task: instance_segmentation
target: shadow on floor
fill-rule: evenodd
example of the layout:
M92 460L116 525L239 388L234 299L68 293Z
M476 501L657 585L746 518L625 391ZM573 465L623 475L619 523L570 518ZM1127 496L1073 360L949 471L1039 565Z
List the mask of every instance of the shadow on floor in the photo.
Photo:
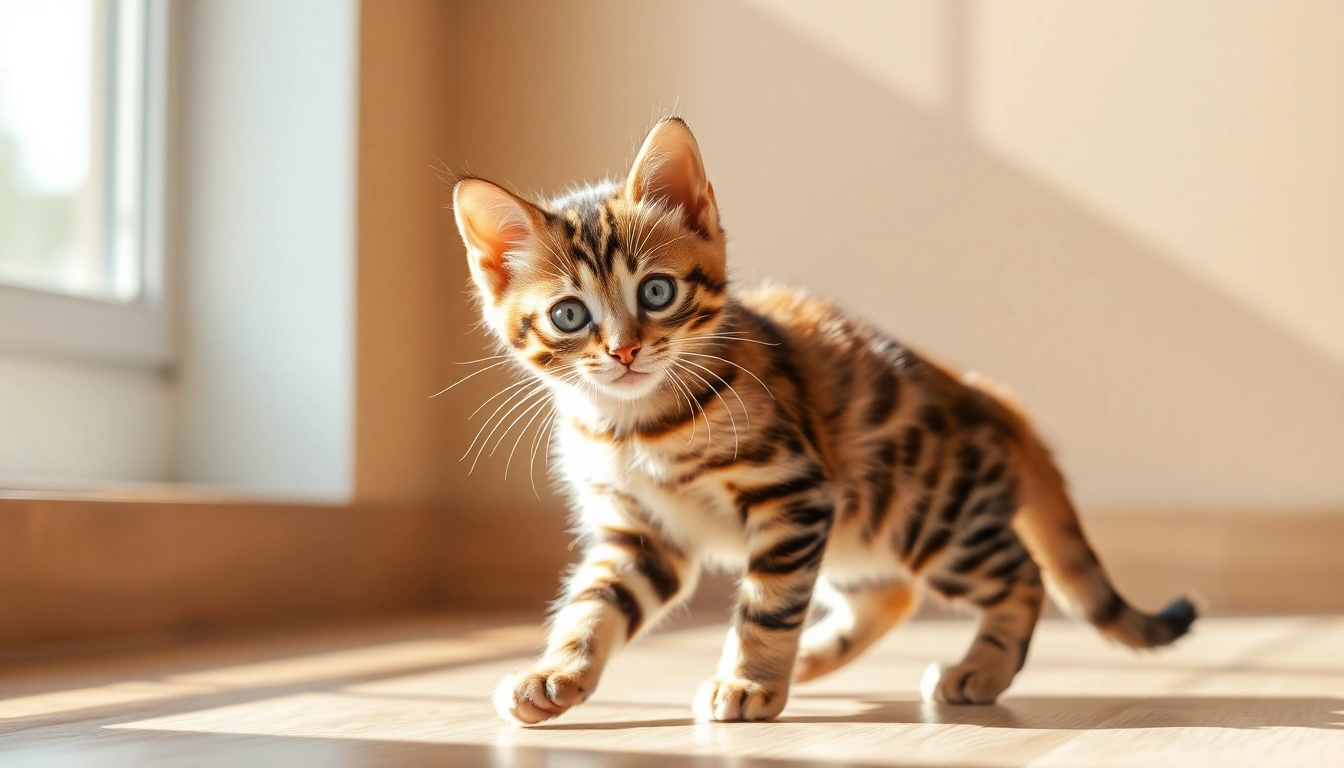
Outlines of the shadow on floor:
M1295 727L1344 731L1344 699L1317 697L1188 696L1184 697L1068 696L1013 696L993 706L959 706L930 704L920 701L882 699L863 694L813 694L795 698L856 701L864 710L855 714L786 716L774 721L783 724L920 724L971 725L989 728L1045 730L1108 730L1146 728L1236 728ZM533 726L537 730L611 730L688 726L696 722L690 717L613 723L567 723Z

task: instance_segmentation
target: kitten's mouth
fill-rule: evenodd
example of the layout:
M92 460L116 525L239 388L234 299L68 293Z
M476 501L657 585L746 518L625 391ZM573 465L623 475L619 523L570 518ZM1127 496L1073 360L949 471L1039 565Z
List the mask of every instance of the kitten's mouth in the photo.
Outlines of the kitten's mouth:
M651 376L651 374L637 371L628 368L623 374L610 382L611 385L633 385L642 382Z

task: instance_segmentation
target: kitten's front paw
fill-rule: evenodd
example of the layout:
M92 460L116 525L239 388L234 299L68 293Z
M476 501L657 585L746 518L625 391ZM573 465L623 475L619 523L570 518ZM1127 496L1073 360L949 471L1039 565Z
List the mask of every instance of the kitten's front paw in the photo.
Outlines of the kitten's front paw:
M702 684L694 700L693 711L698 721L755 721L772 719L781 713L787 701L787 688L772 689L744 679L731 678L727 679L711 679Z
M558 716L577 704L586 700L591 693L595 683L587 668L559 668L547 666L540 666L530 671L515 673L504 678L494 694L494 702L499 715L503 718L527 725L535 724Z

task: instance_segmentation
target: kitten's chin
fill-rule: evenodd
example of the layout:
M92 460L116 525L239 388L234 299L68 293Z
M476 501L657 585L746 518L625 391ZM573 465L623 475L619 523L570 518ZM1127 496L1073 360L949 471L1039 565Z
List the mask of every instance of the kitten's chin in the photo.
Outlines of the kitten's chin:
M661 382L662 374L631 371L627 372L613 380L604 383L600 386L604 393L615 399L631 401L644 398L655 390Z

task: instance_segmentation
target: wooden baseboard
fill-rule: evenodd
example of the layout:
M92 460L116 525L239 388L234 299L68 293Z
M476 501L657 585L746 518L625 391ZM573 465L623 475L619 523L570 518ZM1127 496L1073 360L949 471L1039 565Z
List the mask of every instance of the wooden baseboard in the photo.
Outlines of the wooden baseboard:
M1177 595L1193 595L1211 615L1267 615L1344 613L1344 513L1312 512L1233 513L1175 511L1169 512L1112 512L1085 516L1083 525L1117 587L1136 605L1155 610ZM562 516L520 519L502 511L452 523L442 582L446 605L466 607L537 607L555 596L559 575L574 559ZM718 604L719 596L708 596L709 604Z
M473 514L425 505L325 505L184 500L77 500L0 498L0 649L158 633L179 633L428 610L540 612L556 593L560 575L574 558L563 515L521 517L506 510L475 510ZM1090 515L1083 522L1118 588L1137 605L1153 610L1178 594L1194 594L1212 615L1344 613L1344 514L1268 513L1258 515L1172 512ZM709 580L696 602L709 613L720 614L730 582Z
M0 648L83 641L96 638L153 633L178 633L435 608L440 516L431 508L407 506L352 506L211 502L0 499Z

